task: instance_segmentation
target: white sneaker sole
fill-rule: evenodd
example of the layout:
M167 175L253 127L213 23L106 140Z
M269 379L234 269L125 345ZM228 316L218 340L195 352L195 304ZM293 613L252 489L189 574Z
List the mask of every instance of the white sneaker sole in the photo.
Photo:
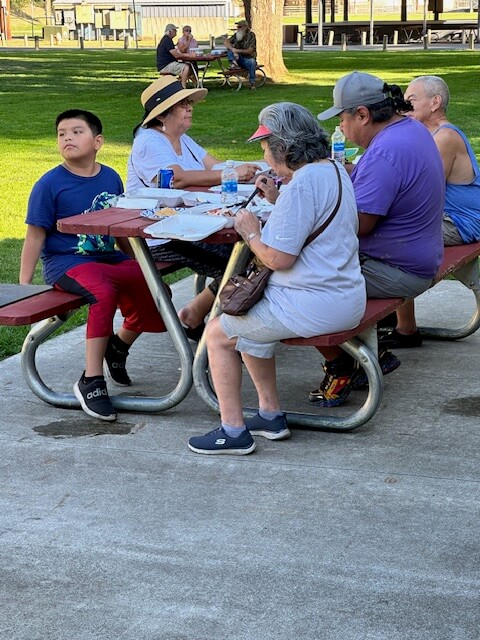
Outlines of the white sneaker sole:
M252 436L260 436L270 440L280 440L289 438L291 436L291 432L287 427L281 431L277 432L274 432L266 430L262 430L248 429Z
M211 455L219 455L223 454L228 455L246 455L251 453L256 449L256 445L254 442L249 448L243 449L228 449L220 450L222 449L214 450L208 450L200 449L188 444L189 449L196 453L200 454Z

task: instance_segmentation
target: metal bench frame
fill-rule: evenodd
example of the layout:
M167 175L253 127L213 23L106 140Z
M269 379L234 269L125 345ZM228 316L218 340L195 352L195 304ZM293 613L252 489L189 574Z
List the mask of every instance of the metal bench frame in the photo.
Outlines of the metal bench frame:
M290 346L339 346L348 353L364 368L368 381L368 393L362 405L347 416L293 412L287 412L288 424L322 430L349 431L363 425L374 416L380 404L383 393L383 375L378 363L377 322L403 304L403 299L374 300L368 301L366 317L372 305L382 302L382 310L374 316L370 326L364 326L363 320L356 330L305 339L301 338L281 341ZM473 292L476 304L472 317L462 326L454 328L421 327L420 331L425 338L445 340L456 340L464 338L475 332L480 326L480 283L478 257L480 253L480 243L446 248L446 254L451 251L460 253L463 248L467 256L462 259L456 259L449 263L446 258L432 287L447 276L452 276ZM204 336L199 345L194 362L193 371L194 384L200 396L212 410L219 414L219 404L208 375L208 361ZM246 265L249 253L248 247L242 243L237 243L236 248L238 265ZM244 413L246 418L254 416L257 409L245 408ZM211 313L216 316L219 312L218 298ZM241 266L237 271L243 270Z

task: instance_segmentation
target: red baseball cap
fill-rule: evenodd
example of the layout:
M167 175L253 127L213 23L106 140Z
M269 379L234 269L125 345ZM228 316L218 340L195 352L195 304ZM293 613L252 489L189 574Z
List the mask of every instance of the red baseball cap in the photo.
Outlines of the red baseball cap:
M260 125L253 135L247 140L247 142L251 142L260 140L269 137L273 133L268 127L264 125Z

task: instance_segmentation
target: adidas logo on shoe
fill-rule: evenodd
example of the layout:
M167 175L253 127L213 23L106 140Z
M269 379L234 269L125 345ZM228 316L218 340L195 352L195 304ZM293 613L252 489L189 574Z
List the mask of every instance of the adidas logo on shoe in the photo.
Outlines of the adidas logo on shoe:
M102 388L98 387L93 391L89 392L87 392L86 397L87 400L89 400L97 398L103 396L108 396L108 393L106 388Z

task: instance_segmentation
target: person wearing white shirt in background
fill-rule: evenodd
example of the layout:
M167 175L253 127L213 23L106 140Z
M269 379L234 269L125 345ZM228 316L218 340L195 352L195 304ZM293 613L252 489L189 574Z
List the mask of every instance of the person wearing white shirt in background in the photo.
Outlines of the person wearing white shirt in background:
M182 30L182 35L179 39L176 46L177 50L181 53L187 53L198 47L197 40L193 37L192 33L192 29L189 25L185 25Z

